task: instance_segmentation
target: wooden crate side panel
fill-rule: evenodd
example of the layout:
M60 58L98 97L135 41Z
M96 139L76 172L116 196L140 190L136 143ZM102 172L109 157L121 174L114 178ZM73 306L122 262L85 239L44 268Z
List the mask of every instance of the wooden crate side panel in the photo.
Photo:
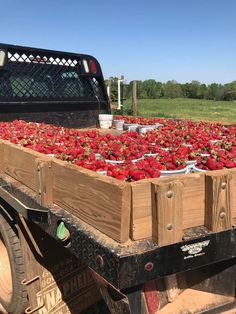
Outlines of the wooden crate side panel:
M3 173L4 173L4 148L3 141L0 140L0 174Z
M103 177L100 175L72 165L69 165L59 161L52 161L53 191L53 199L54 203L63 208L72 214L88 223L92 226L116 240L123 243L129 239L130 219L131 197L131 187L129 184L117 181L113 178Z
M232 186L231 200L232 204L231 202L232 210L232 218L236 219L236 169L232 169L231 171L230 169L230 172L232 175L231 188Z
M52 168L52 164L50 159L48 157L47 159L37 158L35 161L36 192L36 197L39 204L45 207L50 207L53 203L53 185Z
M153 238L160 246L167 245L177 242L182 241L183 231L183 183L177 180L174 180L170 182L160 182L156 186L156 198L155 202L156 214L156 221L154 221L153 229L155 230Z
M205 209L205 174L201 173L202 174L195 174L181 175L170 177L163 177L153 181L154 184L158 184L160 182L173 182L177 180L183 184L182 192L183 206L183 229L185 229L197 226L204 225L204 221L205 217L204 215Z
M182 183L182 200L183 219L182 223L184 229L190 228L196 226L204 225L205 217L205 174L190 174L185 176L163 177L158 179L146 180L138 182L132 184L132 204L131 227L131 238L134 240L138 240L150 237L155 234L155 230L152 230L152 227L155 223L155 209L153 213L152 209L155 208L155 186L161 183L173 182L177 180Z
M180 180L183 184L183 197L182 195L183 201L183 229L191 228L191 227L204 225L204 221L205 217L204 218L205 206L205 179L204 175L196 174L191 175L186 175L186 177Z
M223 231L223 230L231 228L232 223L231 216L231 209L232 211L231 201L232 187L231 183L232 176L230 172L222 170L224 171L218 171L214 173L210 173L206 174L206 204L205 213L206 217L205 221L206 227L214 232Z
M131 236L132 240L138 240L147 238L152 236L152 207L151 182L138 182L133 184L132 185L132 204L131 227Z
M38 153L29 150L9 143L3 142L3 168L5 173L35 191L36 191L36 183L35 166L35 162L36 158L42 157L42 155Z

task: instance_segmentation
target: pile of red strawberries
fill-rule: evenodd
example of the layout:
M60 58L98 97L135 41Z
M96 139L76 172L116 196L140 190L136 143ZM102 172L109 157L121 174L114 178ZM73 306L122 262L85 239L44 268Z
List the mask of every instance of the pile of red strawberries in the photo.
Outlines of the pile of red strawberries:
M0 122L0 138L50 156L78 165L78 166L102 173L116 178L120 180L135 181L147 178L156 178L160 176L160 171L165 170L173 170L185 168L187 161L196 160L198 169L209 170L213 170L236 167L236 128L233 126L226 127L218 123L195 122L184 120L180 121L167 119L134 117L118 117L118 119L123 119L128 123L137 123L142 125L160 123L161 127L143 134L139 134L136 132L124 132L117 136L113 136L108 133L103 136L99 134L98 130L90 130L83 132L78 129L70 129L42 123L28 122L18 120L11 122Z

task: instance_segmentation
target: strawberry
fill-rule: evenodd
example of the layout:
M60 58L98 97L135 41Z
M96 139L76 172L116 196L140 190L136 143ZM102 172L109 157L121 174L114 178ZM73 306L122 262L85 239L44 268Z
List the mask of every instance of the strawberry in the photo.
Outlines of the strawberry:
M236 165L232 160L226 160L225 163L225 167L230 168L234 168Z
M217 168L217 164L216 159L215 159L211 157L207 157L206 164L207 167L211 170L216 170Z

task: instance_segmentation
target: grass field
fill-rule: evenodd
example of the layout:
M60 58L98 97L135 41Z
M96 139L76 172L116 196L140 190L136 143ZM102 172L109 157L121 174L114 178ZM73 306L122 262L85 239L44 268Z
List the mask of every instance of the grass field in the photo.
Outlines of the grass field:
M214 121L218 121L222 123L236 124L236 102L231 101L222 101L202 100L196 99L178 98L176 99L138 99L138 115L145 116L156 116L170 118L178 118L199 120ZM124 109L130 109L131 105L131 100L127 100L124 104Z

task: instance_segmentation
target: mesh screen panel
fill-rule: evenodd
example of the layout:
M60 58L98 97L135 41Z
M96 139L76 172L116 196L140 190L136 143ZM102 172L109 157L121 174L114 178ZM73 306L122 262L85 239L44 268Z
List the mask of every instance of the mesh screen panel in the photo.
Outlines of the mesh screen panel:
M53 101L74 100L104 100L104 92L102 82L102 78L81 74L81 61L79 57L70 57L50 55L49 52L44 54L34 53L31 51L17 51L9 49L8 54L8 61L5 67L0 70L0 100L15 101L37 101L44 100L48 101L53 100Z

